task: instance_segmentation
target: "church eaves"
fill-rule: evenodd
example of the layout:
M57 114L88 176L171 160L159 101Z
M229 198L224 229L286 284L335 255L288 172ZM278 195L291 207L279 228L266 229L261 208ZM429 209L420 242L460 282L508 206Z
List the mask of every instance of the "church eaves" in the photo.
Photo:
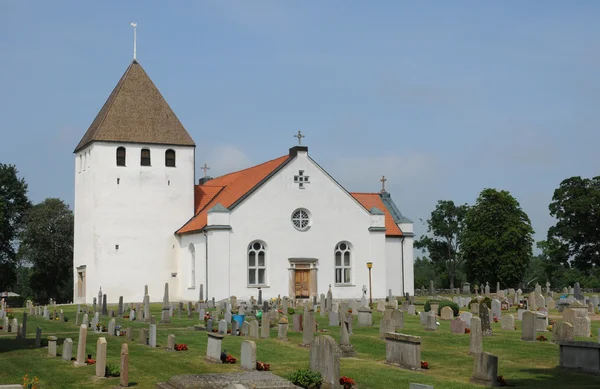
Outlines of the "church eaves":
M156 144L186 146L195 146L194 142L166 101L142 67L137 61L133 60L123 75L74 151L77 152L95 141Z

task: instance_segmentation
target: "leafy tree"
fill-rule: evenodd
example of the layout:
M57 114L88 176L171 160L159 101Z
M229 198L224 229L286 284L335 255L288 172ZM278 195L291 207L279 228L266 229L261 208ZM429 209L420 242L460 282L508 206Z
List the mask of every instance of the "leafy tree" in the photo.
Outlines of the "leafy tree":
M580 270L589 270L594 266L600 266L600 176L589 179L584 179L578 176L563 180L558 188L554 192L552 201L549 207L550 215L557 219L557 223L549 229L547 241L549 248L548 252L553 262L565 264L571 262L574 267Z
M528 216L521 208L517 200L507 191L500 191L488 188L482 191L475 204L467 212L461 242L468 278L493 283L500 281L502 285L515 286L521 281L532 257L533 230Z
M72 212L62 200L55 198L49 198L34 206L27 214L25 227L21 235L21 244L19 252L20 257L33 265L30 277L33 296L36 301L47 301L50 297L60 302L72 301L73 289L73 269L72 265L73 251L74 220Z
M432 262L440 269L446 273L449 280L450 288L454 288L454 281L463 261L462 253L460 249L465 217L469 208L467 204L456 206L453 201L440 200L435 208L431 213L431 217L427 222L429 235L423 235L419 240L415 242L415 247L422 249L423 252L428 252Z
M8 165L0 163L0 291L6 290L13 285L16 279L16 268L17 264L16 255L17 241L18 235L22 228L24 215L30 207L30 203L27 197L27 184L23 178L19 179L17 176L18 172L14 165Z
M424 257L417 257L414 262L414 288L417 289L423 287L428 290L430 280L436 280L436 270L434 265L428 258Z

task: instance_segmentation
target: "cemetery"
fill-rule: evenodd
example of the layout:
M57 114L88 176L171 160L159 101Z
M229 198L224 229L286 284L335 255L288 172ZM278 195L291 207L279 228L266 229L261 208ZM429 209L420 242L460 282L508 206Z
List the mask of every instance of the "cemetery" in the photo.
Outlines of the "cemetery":
M529 293L511 289L491 292L487 286L481 294L469 293L441 295L419 291L418 296L405 298L391 296L373 302L371 307L365 296L360 299L337 299L330 294L312 300L292 301L288 297L242 301L234 296L221 301L171 302L165 289L162 303L150 303L148 293L142 302L124 302L122 298L117 305L106 305L106 295L100 295L93 305L58 305L53 302L44 306L11 307L4 304L0 313L0 384L20 386L26 375L28 380L37 379L41 388L133 387L146 388L293 388L296 377L312 375L319 377L323 388L474 388L494 386L560 388L600 387L600 298L574 289L560 292L542 291L539 285Z

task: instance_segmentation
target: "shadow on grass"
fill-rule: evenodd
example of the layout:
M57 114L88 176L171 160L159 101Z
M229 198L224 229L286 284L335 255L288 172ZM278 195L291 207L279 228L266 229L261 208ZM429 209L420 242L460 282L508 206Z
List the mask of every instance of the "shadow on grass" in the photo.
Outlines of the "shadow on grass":
M13 351L25 349L32 349L36 348L35 345L35 339L18 339L20 340L9 338L0 338L0 353Z
M519 370L531 376L523 379L512 379L509 377L505 377L509 387L522 388L571 388L575 389L586 388L600 388L600 375L585 373L558 367L548 369L534 369L536 368Z

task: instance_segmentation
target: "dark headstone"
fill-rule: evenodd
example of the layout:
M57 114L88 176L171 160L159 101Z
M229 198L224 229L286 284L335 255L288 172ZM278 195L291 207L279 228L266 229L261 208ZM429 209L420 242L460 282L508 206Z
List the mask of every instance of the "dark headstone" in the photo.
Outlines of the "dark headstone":
M262 291L259 287L258 292L258 305L262 305L263 301L262 300Z
M107 307L107 296L108 295L104 294L102 300L102 315L106 316L108 314Z
M490 320L489 308L488 308L486 303L482 301L480 304L479 309L479 318L481 319L481 323L482 335L485 336L491 336L492 332Z

